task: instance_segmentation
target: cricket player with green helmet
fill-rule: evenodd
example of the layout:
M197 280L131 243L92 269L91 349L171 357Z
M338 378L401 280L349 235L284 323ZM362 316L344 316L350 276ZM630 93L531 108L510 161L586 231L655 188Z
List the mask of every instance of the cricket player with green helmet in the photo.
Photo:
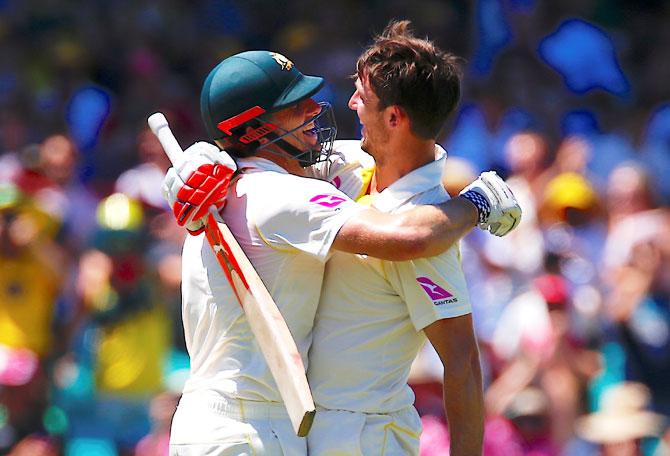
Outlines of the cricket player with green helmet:
M203 217L212 203L221 209L220 213L275 300L293 336L305 366L312 339L312 328L319 300L326 261L334 250L364 254L388 260L404 260L435 255L448 249L477 224L503 236L517 224L520 214L515 200L497 196L506 186L482 192L480 208L465 198L458 198L433 206L418 206L404 213L389 214L355 203L349 196L358 196L367 184L362 171L364 162L338 164L340 157L331 155L336 130L329 105L310 98L323 86L323 78L302 74L288 58L270 51L248 51L229 57L216 66L205 80L201 96L201 111L208 133L217 146L204 142L195 143L184 152L184 159L166 175L162 188L179 224L185 226L193 236L187 236L183 251L183 322L192 367L172 427L170 449L172 455L220 454L307 455L307 440L296 436L272 377L232 291L202 233ZM331 178L346 193L325 181L306 178L317 174Z

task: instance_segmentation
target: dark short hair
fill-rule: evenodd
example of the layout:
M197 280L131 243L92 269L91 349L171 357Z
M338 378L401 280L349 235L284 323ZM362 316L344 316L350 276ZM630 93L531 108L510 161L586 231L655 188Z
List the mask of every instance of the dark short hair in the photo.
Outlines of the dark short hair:
M423 139L435 139L449 116L455 108L460 98L461 59L454 55L443 51L431 41L415 37L409 28L410 21L392 21L357 60L357 77L362 80L366 78L380 101L380 110L395 104L405 110L410 120L412 132Z

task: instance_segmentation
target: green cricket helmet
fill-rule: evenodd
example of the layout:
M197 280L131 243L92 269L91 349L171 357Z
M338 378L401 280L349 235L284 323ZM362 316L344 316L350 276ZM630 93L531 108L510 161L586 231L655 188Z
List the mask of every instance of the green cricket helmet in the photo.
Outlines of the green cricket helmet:
M267 115L297 104L317 93L325 83L322 77L303 75L289 59L278 53L267 51L247 51L224 59L208 75L203 85L200 102L202 117L209 135L213 140L228 139L230 144L225 149L237 158L251 156L261 149L276 153L268 146L274 144L297 159L304 167L326 159L332 150L332 145L337 131L331 105L325 102L319 103L321 110L317 115L292 130L287 131L269 121ZM293 134L309 124L315 125L310 131L317 137L317 146L310 146ZM282 139L291 134L306 147L302 150ZM269 141L262 146L259 138L265 138Z

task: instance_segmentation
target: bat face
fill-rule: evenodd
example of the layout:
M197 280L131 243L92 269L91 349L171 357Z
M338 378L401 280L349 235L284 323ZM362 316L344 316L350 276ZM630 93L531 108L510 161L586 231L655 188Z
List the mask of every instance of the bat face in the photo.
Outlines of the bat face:
M239 299L241 294L233 282L231 273L235 272L242 282L244 288L248 291L249 286L239 265L231 251L230 247L223 238L220 231L217 226L217 222L213 214L209 213L207 221L205 231L208 241L223 270L232 286L241 306L243 301Z
M240 305L244 311L251 329L272 373L288 412L297 435L303 438L309 432L315 415L315 408L305 373L305 368L292 336L281 314L269 293L225 224L217 221L210 212L205 231L208 240L238 299Z

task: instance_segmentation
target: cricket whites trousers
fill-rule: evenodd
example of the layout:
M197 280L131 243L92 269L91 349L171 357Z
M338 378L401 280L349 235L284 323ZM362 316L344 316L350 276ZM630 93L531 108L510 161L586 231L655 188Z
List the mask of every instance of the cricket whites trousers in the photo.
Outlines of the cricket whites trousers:
M170 456L177 456L299 456L307 454L306 439L296 436L283 403L251 401L227 398L213 393L188 393L182 396L173 419L170 438Z
M384 414L363 413L339 410L317 409L314 423L307 437L309 456L417 456L419 452L419 440L422 428L419 416L415 408L411 406L395 412Z

